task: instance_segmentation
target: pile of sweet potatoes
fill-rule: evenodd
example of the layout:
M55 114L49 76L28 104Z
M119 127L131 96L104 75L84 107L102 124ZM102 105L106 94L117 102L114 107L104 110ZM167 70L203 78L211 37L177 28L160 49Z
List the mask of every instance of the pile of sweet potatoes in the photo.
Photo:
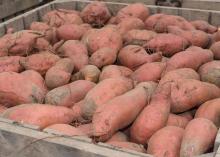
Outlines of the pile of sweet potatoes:
M204 21L189 21L179 16L160 14L150 15L149 9L144 5L140 3L131 4L121 9L113 16L107 5L101 2L92 2L80 11L60 9L46 13L40 22L33 22L27 30L16 32L9 30L7 34L0 38L0 115L20 123L26 123L39 126L40 130L44 131L51 130L69 136L87 136L97 142L104 142L114 146L150 154L156 157L191 157L213 151L214 143L220 123L220 60L220 36L217 27L211 25Z

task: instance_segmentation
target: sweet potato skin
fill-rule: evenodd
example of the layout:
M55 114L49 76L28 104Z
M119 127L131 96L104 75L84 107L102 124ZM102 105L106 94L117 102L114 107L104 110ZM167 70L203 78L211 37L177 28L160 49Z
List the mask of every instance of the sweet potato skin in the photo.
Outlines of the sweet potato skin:
M203 32L211 33L211 34L217 31L217 27L214 26L209 24L208 22L201 20L194 20L196 21L192 21L191 24L198 30L205 31Z
M167 126L159 130L154 134L153 134L148 143L148 147L147 152L148 153L154 156L161 157L165 156L168 154L169 157L175 157L179 156L181 144L182 139L184 131L184 129L178 127L172 126Z
M116 132L108 141L105 142L109 143L107 142L117 141L124 142L128 142L128 140L129 140L127 135L120 131Z
M65 107L48 105L49 104L25 104L17 106L16 106L6 110L3 114L2 116L9 119L24 123L26 123L39 126L40 128L41 129L42 129L50 125L58 123L68 124L69 123L72 121L73 114L72 110Z
M2 105L0 105L0 115L8 108Z
M214 143L215 138L217 133L217 129L215 125L210 121L207 119L201 118L197 118L190 121L190 122L187 126L184 133L181 145L180 153L180 157L190 157L200 155L204 153L211 148Z
M170 113L168 118L167 125L168 126L174 126L179 127L184 129L186 127L190 120L186 118L185 117Z
M213 52L215 60L216 59L220 59L220 50L219 52L220 45L220 41L213 43L210 48L211 51Z
M4 57L0 57L0 72L20 72L24 69L23 68L20 64L19 65L20 59L23 57L17 56L6 56Z

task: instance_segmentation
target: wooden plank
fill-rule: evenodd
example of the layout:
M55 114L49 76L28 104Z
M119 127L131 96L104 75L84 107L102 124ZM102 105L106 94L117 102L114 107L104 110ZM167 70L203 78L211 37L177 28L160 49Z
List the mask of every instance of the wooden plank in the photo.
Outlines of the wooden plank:
M4 24L0 24L0 37L4 35L6 32L5 25Z
M216 26L220 26L220 11L212 11L211 14L211 18L210 22L211 24Z
M6 29L11 28L13 28L15 32L16 31L19 31L24 29L24 24L23 17L16 17L14 18L9 20L4 23L6 28Z
M214 148L214 152L216 152L219 147L220 149L219 145L220 147L220 130L219 128L218 132L217 136L216 136ZM220 153L220 152L219 151L219 153Z
M108 2L114 2L127 3L137 3L137 2L146 4L147 5L155 5L155 0L137 0L139 1L135 0L101 0L99 1Z
M183 0L182 3L182 7L185 8L203 9L204 10L219 10L220 12L220 1L218 0Z
M179 11L180 13L179 9L180 8L170 7L158 7L158 13L162 13L170 15L179 15L180 14Z
M32 22L35 21L39 21L39 17L37 11L33 10L29 12L28 12L23 15L24 19L24 27L25 29L29 28Z
M52 4L54 3L50 3L45 5L41 7L40 7L36 10L38 13L39 20L42 20L42 17L48 12L52 10L53 5Z
M68 1L67 1L64 3L63 1L59 1L54 4L55 9L71 9L75 10L76 8L76 2Z

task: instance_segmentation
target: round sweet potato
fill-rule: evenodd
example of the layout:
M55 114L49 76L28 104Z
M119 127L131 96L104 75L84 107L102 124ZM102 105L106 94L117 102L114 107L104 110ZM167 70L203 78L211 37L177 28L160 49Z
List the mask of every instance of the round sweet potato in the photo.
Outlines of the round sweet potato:
M20 72L24 69L23 68L20 64L21 63L19 63L22 58L23 57L17 56L6 56L4 57L0 57L0 72L8 72L6 71L10 72L8 71L15 72Z

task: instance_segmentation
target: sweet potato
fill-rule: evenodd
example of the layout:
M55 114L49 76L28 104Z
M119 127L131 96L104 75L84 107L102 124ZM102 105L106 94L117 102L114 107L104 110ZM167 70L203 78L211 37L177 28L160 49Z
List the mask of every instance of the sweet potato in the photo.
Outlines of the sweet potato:
M144 21L145 23L145 28L148 30L154 30L155 24L156 26L157 21L159 21L159 19L164 18L162 17L166 15L165 14L159 13L155 14L154 14L150 16Z
M52 89L66 84L70 81L71 75L73 71L74 67L72 60L69 58L63 58L56 62L54 66L53 66L46 72L45 79L46 84L49 89Z
M119 78L112 78L106 79L97 84L94 88L87 93L84 104L82 106L82 113L84 118L90 120L91 120L93 115L98 107L102 106L105 103L115 97L121 95L126 92L133 88L133 81L130 79L122 77L117 77Z
M5 105L3 106L9 107L19 105L23 103L43 103L43 102L45 95L44 91L37 85L27 78L20 74L13 72L4 72L0 73L0 104Z
M116 132L107 142L107 143L110 142L114 141L123 142L128 142L128 136L122 132L120 131Z
M216 42L211 45L210 49L213 53L215 59L220 59L220 41Z
M33 53L35 53L41 51L52 50L52 46L50 45L49 41L48 41L44 38L37 38L37 39L34 46Z
M147 63L141 66L131 74L131 78L136 82L152 81L156 81L160 80L161 76L162 73L166 65L165 63L159 62L154 62L150 63Z
M143 47L136 45L128 45L124 47L123 47L120 51L118 55L118 61L119 61L121 65L125 66L131 69L135 69L144 64L147 63L158 61L161 61L162 55L159 53L152 54L150 55L145 51Z
M204 48L207 48L210 39L207 33L204 32L199 30L186 30L188 31L183 30L176 26L168 26L167 31L168 29L168 33L171 33L179 36L184 38L192 45Z
M192 21L191 24L198 30L205 31L203 32L211 33L211 34L217 31L217 27L214 26L203 20L194 20L196 21Z
M144 22L138 18L131 17L129 18L124 18L117 26L117 30L121 33L122 37L124 35L129 31L133 29L144 29Z
M87 65L85 66L78 72L73 75L72 75L71 79L72 81L79 80L85 80L97 83L99 79L100 71L96 66L92 65Z
M93 29L89 30L83 37L82 40L83 42L87 47L89 51L90 55L97 51L99 49L104 47L108 47L116 50L117 52L122 46L122 38L120 34L116 28L114 27L106 26L100 29Z
M210 120L202 118L197 118L190 121L185 130L182 141L181 146L180 153L180 157L191 157L203 154L204 153L210 149L213 146L217 132L217 128L216 127Z
M115 132L127 126L133 122L136 118L138 115L147 104L147 103L150 99L152 93L147 91L149 90L148 89L143 87L138 87L120 96L116 97L99 107L97 107L97 109L93 116L92 122L93 126L93 135L96 139L98 141L105 141L109 139Z
M218 31L213 34L212 35L213 41L215 42L220 41L220 29L218 29Z
M163 34L159 34L144 45L144 48L151 52L154 52L161 51L164 56L171 56L178 52L185 50L185 48L187 48L189 43L188 42L185 38L169 33L168 34L162 33Z
M23 57L17 56L6 56L4 57L0 57L0 72L20 72L24 69L23 68L20 64L19 61L20 63L20 59Z
M212 83L218 86L219 88L220 86L220 79L219 81L220 73L220 61L213 61L206 63L201 66L198 71L199 75L200 73L201 79L202 81Z
M158 34L152 31L146 30L133 29L129 31L125 34L124 33L123 40L126 46L127 45L138 45L142 46L147 43L147 42L153 38Z
M110 65L103 67L102 71L99 77L99 81L101 81L105 79L111 78L120 77L122 76L127 77L131 75L133 71L130 69L124 66L113 65Z
M119 23L124 19L126 18L133 17L141 19L143 21L148 17L150 13L149 10L144 4L140 3L132 3L134 4L130 4L127 6L118 11L117 15L116 16L116 22Z
M220 96L220 89L216 86L213 84L208 83L193 79L179 79L171 84L171 110L173 113L177 113L186 111L200 105L205 102L212 99L217 98Z
M72 10L60 9L56 9L58 10L54 10L49 12L44 15L42 20L47 24L52 27L60 27L61 25L68 24L82 24L83 22L77 11Z
M191 121L194 117L196 110L195 108L194 110L192 110L178 114L178 116L180 116L187 119L187 120Z
M73 115L73 111L72 110L65 107L59 106L54 106L46 104L23 104L8 109L1 115L5 118L6 118L17 121L22 123L26 123L39 126L40 128L41 129L42 129L50 125L57 124L61 123L66 124L70 123L72 120Z
M170 84L165 84L162 86L158 86L155 92L152 96L150 103L150 104L145 107L136 119L132 125L130 129L130 136L131 140L137 143L146 144L150 138L154 133L162 128L166 125L169 116L170 110L170 102L171 104L170 97Z
M83 9L80 14L82 18L85 23L88 23L95 27L100 27L102 26L110 19L111 15L111 14L107 7L104 3L96 1L97 2L93 2L89 4L84 8Z
M82 100L78 102L73 105L72 108L74 114L73 121L76 125L81 124L87 123L88 121L87 120L83 118L82 111L81 109L83 104L84 104L84 100Z
M44 130L47 131L49 129L54 130L55 132L57 131L59 133L70 136L88 136L90 135L92 131L91 128L91 124L87 124L79 126L80 127L75 127L68 124L54 124L52 125L51 125L45 128Z
M117 55L117 51L114 49L106 47L102 47L104 48L101 48L92 54L89 60L89 63L98 67L98 68L102 68L104 66L112 64L115 62Z
M171 82L175 81L179 79L191 79L200 80L200 77L198 73L194 70L190 68L182 68L174 70L168 72L163 76L162 77L160 81L160 84L163 84L167 82Z
M58 28L57 29L57 35L58 39L63 40L80 40L83 35L85 32L84 28L80 25L74 24L66 24L64 25L63 25Z
M162 157L166 156L173 157L178 157L180 152L181 143L184 132L184 129L178 127L172 126L166 126L158 131L154 134L153 134L148 143L147 153L152 155L156 157Z
M60 59L59 56L55 55L52 53L45 51L42 52L38 54L34 54L24 58L20 59L20 64L27 70L34 70L38 72L42 75L45 75L48 69L51 67Z
M70 40L66 41L58 47L56 48L55 49L58 54L62 56L67 57L71 59L74 65L74 70L77 71L78 71L86 65L87 65L89 60L88 56L88 52L86 46L86 45L79 41L75 40Z
M8 108L2 105L0 105L0 115Z
M188 49L185 51L180 52L171 57L167 63L166 70L165 68L164 74L168 72L169 71L181 68L191 68L195 70L199 70L198 69L201 65L205 63L213 60L213 55L211 51L210 50L206 50L198 47L195 47Z
M220 113L220 108L219 104L220 100L219 98L215 99L214 99L206 102L200 106L196 112L195 117L196 118L204 118L208 119L214 123L219 129L220 125L220 121L219 117Z
M69 84L56 88L48 92L45 99L45 102L52 105L66 106L69 107L73 106L74 104L80 101L85 97L89 90L91 90L95 85L95 83L88 81L83 80L79 80Z
M146 153L146 151L144 147L143 146L143 145L138 144L130 142L113 141L108 142L106 143L109 144L115 147L123 148L129 150L138 151L136 152Z
M151 81L145 81L147 82L142 82L135 85L135 87L142 87L148 90L149 93L151 93L151 96L153 94L158 85L158 83Z
M174 126L179 127L184 129L186 127L190 120L186 118L185 117L170 113L168 118L167 125L168 126Z

